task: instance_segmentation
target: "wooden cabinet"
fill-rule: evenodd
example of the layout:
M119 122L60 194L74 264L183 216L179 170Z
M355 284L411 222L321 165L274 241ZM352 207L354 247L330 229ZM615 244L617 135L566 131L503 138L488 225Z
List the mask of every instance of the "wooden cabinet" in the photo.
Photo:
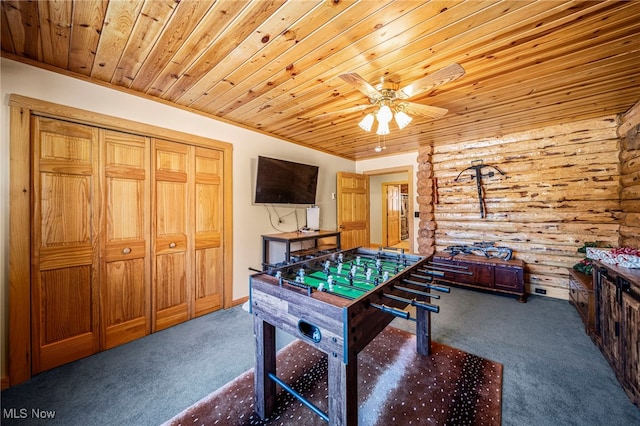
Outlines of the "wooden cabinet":
M640 406L640 270L623 268L595 261L593 275L595 306L595 318L596 342L614 370L619 381L633 403Z
M452 265L451 271L443 271L443 276L439 279L457 285L500 293L518 295L518 301L526 302L526 295L524 285L524 262L520 260L504 260L473 255L457 255L452 257L449 253L438 252L434 255L433 262L445 266Z
M569 302L573 304L580 316L584 324L586 333L591 336L593 334L595 326L595 305L593 288L592 277L571 268L569 271Z

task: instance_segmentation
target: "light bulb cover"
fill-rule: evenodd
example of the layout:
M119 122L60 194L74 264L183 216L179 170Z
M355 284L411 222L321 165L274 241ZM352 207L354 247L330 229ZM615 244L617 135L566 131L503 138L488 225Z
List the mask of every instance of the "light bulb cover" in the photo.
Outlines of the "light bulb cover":
M377 114L377 120L381 123L389 123L393 117L392 111L391 110L388 105L382 105L379 110Z
M412 117L411 117L404 112L403 111L399 111L395 113L395 120L399 128L402 129L408 125L412 120Z
M368 132L371 131L374 121L374 116L373 114L369 113L360 121L359 126L359 127Z
M385 122L378 120L379 121L378 126L376 133L376 134L381 135L385 135L390 133L389 129L388 122Z

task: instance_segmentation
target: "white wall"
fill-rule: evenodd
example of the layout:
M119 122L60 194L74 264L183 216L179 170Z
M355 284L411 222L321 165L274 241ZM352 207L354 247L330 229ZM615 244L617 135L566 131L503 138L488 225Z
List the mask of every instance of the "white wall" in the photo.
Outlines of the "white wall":
M2 376L6 376L8 277L9 219L9 94L16 94L68 106L231 143L233 147L233 277L233 298L238 299L248 295L249 267L259 268L261 263L261 234L296 230L295 216L287 216L277 229L272 226L264 206L252 204L256 162L258 155L262 155L318 165L319 175L317 202L321 209L321 224L323 229L336 229L336 202L330 198L335 189L337 171L355 172L355 162L333 156L200 115L118 91L9 60L1 57L0 68L0 91L2 100L0 122L0 198L1 202L0 213L0 295L2 343ZM300 226L304 225L306 219L304 205L297 209ZM276 207L277 212L281 215L291 212L292 208Z

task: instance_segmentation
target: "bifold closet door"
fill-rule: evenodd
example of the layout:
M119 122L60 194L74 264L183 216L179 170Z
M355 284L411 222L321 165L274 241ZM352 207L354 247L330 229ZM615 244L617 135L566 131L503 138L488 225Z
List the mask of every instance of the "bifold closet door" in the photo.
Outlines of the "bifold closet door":
M99 165L98 130L87 126L35 116L32 120L32 243L31 252L32 374L37 373L92 354L99 350L98 240L100 193L98 174Z
M107 349L147 335L151 330L151 303L150 214L150 139L141 136L106 130L102 130L102 168L104 200L101 239L101 290L100 294L101 318L101 349Z
M223 216L222 212L223 196L222 184L223 168L223 155L220 151L195 147L195 195L194 199L195 225L195 261L194 316L199 316L220 309L223 302L222 298L224 278L223 269L223 240L222 236Z
M192 317L193 259L193 210L193 147L186 145L155 139L153 143L153 166L154 171L153 186L153 240L152 267L153 331L158 331L185 321Z

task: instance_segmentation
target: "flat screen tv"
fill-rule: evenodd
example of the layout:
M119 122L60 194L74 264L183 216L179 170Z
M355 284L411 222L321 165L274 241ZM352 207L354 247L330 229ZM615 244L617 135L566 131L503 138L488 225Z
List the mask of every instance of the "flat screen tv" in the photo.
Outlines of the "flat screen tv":
M311 205L315 204L318 175L318 166L304 164L278 159L259 156L257 164L255 203L276 204L306 204Z

